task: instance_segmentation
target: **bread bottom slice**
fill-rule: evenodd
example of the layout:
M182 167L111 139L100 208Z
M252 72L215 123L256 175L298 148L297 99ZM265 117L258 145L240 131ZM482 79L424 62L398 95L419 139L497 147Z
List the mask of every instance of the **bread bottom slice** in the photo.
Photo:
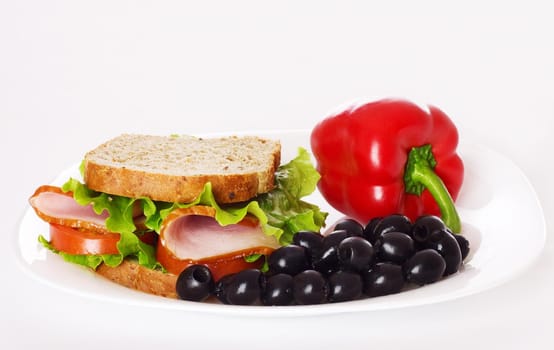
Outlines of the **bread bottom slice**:
M112 267L102 264L96 269L96 273L114 282L123 286L150 294L171 298L177 298L176 287L177 276L173 274L163 272L158 270L154 270L141 266L135 260L126 259L121 264L116 267Z

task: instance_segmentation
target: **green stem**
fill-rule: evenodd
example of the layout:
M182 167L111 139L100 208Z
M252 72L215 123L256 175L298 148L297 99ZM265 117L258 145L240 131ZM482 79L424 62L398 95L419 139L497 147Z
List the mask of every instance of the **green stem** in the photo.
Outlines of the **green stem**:
M428 190L438 205L441 213L441 217L446 226L454 233L459 233L461 230L461 222L455 207L454 202L441 178L435 173L434 169L437 163L433 154L431 145L427 144L419 147L413 147L409 153L405 169L404 177L405 191L412 194L421 195L424 189Z
M421 183L432 195L439 207L441 213L441 217L446 226L450 228L455 233L459 233L461 230L461 222L453 201L453 200L440 177L428 166L421 163L414 164L414 170L412 173L412 179L417 182Z

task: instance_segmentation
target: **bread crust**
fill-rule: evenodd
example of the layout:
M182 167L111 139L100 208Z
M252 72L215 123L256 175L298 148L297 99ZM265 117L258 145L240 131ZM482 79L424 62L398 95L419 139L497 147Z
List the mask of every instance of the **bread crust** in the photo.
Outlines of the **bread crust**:
M85 156L84 165L84 181L90 189L101 192L134 198L147 197L157 201L186 203L192 201L198 197L207 182L211 183L214 196L217 202L223 204L241 202L249 200L261 193L268 192L274 188L275 178L275 172L280 164L280 157L281 147L279 142L260 139L255 139L262 143L271 142L273 149L265 163L265 169L256 172L207 174L177 175L169 173L155 172L127 167L125 163L117 164L101 164L95 161L90 155L92 151ZM100 146L105 148L108 143Z
M101 192L133 198L145 197L158 201L185 203L192 202L202 191L206 183L211 182L213 194L217 202L222 204L247 201L260 193L265 193L274 188L274 173L276 169L272 167L262 176L255 174L209 175L187 176L178 176L166 174L151 173L123 168L116 168L97 164L85 160L85 166L84 181L90 189ZM264 181L260 182L263 177Z
M165 273L159 270L154 270L141 266L135 261L127 259L116 267L112 267L102 264L95 270L98 274L114 282L123 286L150 294L171 298L178 298L176 291L176 286L177 276L170 273Z

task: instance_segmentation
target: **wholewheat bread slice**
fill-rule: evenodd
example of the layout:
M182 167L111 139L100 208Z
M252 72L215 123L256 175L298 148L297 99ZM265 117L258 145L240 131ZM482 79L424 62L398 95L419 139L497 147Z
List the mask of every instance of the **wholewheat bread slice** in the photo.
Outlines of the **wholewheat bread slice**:
M116 267L110 267L104 264L99 265L95 272L104 277L114 282L123 286L150 294L172 298L177 298L176 287L177 275L163 272L159 270L155 270L139 265L137 261L130 259L125 259L121 264Z
M90 189L97 191L134 198L145 197L158 201L186 203L194 200L201 192L207 182L211 182L214 195L218 203L231 203L249 200L258 194L270 191L274 186L274 174L280 163L281 146L279 141L252 136L234 136L215 138L202 138L187 136L159 136L124 134L103 144L86 154L84 160L84 181Z

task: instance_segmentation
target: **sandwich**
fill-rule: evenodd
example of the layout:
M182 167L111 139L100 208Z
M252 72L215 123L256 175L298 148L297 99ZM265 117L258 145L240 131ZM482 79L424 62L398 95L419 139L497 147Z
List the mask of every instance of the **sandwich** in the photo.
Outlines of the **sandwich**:
M281 165L281 146L279 141L253 136L233 136L213 138L201 138L190 136L160 136L125 134L114 138L86 153L80 167L81 178L70 178L60 187L49 185L39 186L29 200L37 215L48 224L49 232L40 234L38 239L41 244L67 261L81 265L121 285L156 295L176 298L175 285L178 275L187 267L194 264L203 264L211 270L214 279L249 268L263 268L267 256L276 248L290 243L295 233L301 231L319 231L325 224L326 213L302 199L315 190L319 177L306 150L300 147L297 156L288 163Z

